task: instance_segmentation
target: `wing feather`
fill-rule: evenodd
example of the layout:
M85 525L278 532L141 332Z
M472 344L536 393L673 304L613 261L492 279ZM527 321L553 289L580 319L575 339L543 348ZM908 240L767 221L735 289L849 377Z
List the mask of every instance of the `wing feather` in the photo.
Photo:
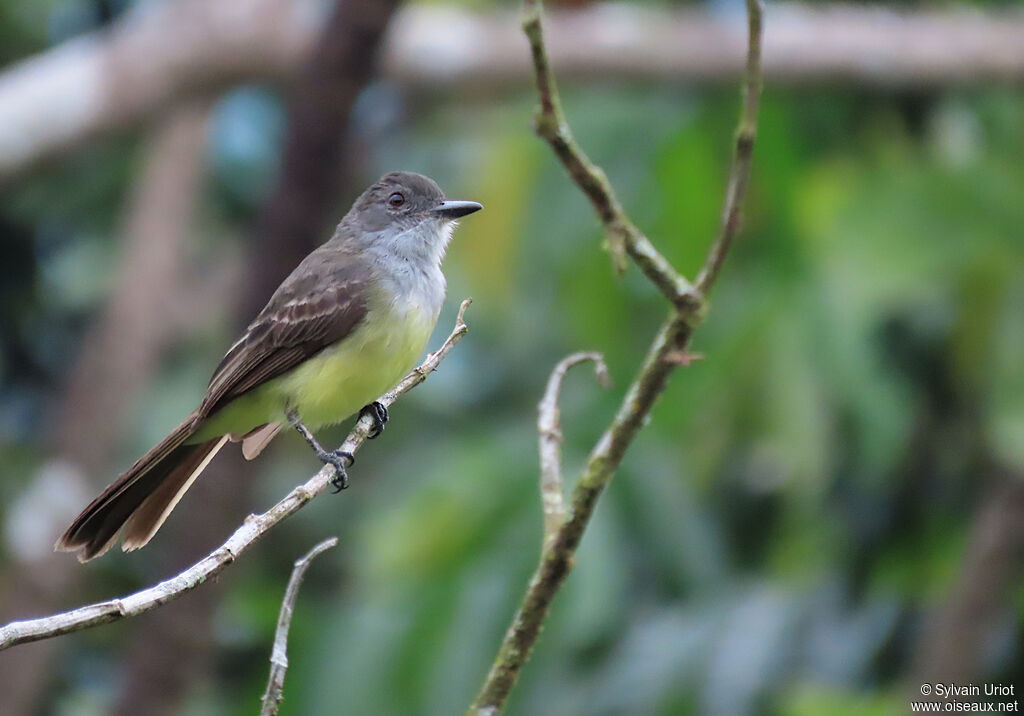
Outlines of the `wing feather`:
M302 266L282 285L239 340L227 353L214 373L199 411L202 416L208 416L227 403L258 386L293 369L306 360L349 335L365 318L367 310L367 273L352 262L339 266L334 262L328 274L310 266L305 274L301 272Z

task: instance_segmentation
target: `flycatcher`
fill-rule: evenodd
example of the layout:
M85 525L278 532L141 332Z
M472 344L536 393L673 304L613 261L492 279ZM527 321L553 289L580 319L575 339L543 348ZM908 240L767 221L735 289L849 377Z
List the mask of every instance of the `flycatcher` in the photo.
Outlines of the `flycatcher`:
M356 413L369 412L375 420L373 438L383 430L388 413L375 399L405 376L422 353L438 319L447 287L440 266L457 219L483 208L478 202L447 200L435 181L414 173L396 172L384 176L357 199L330 239L305 258L286 279L216 368L200 405L177 428L130 467L85 508L56 543L56 550L76 552L83 562L105 553L123 530L123 550L130 551L146 545L187 490L227 441L241 442L244 458L254 459L286 423L296 428L313 446L321 460L336 467L335 486L340 489L346 485L345 467L353 462L351 454L323 451L310 432Z

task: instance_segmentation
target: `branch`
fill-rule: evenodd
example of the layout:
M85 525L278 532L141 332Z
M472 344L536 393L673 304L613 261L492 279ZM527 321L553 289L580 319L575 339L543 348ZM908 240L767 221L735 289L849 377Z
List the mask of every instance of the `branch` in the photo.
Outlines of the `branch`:
M62 397L62 405L51 442L59 447L59 455L85 474L98 471L114 451L123 430L123 417L133 399L147 384L175 328L172 321L153 321L186 290L184 279L188 242L193 238L196 206L205 176L205 155L210 102L175 107L148 137L145 164L132 185L123 220L123 243L108 303L82 342L82 348ZM103 421L92 419L103 414Z
M972 7L961 4L901 6L865 5L843 1L818 3L772 2L765 51L765 74L773 83L843 85L888 92L895 86L937 89L990 83L1019 84L1024 76L1024 16L1019 7ZM732 82L742 70L746 39L737 29L734 15L714 7L677 3L561 2L548 13L546 24L558 40L548 48L561 77L601 82L693 84ZM385 73L408 86L487 91L528 80L521 57L521 41L507 12L471 12L438 3L411 5L400 17L385 51Z
M314 546L306 555L296 561L282 602L270 660L271 666L266 692L262 698L261 716L276 716L283 697L282 693L286 671L288 667L287 648L287 640L294 608L302 582L306 572L314 559L324 552L336 546L338 542L338 537L331 537Z
M173 320L152 320L176 303L174 298L187 293L182 268L194 230L193 220L205 168L207 102L175 106L151 128L140 152L141 165L121 212L119 234L120 249L109 295L99 317L87 327L58 400L53 400L43 425L50 426L45 440L51 456L4 510L7 532L8 573L18 575L0 582L0 615L54 611L81 587L86 571L68 568L67 560L52 550L52 535L60 532L90 497L87 475L100 469L115 454L126 413L141 390L148 385L174 332L182 327ZM56 642L33 649L33 655L0 668L0 686L5 712L23 714L39 711L59 653ZM34 530L15 527L20 522L34 526ZM207 312L195 311L191 315L195 321Z
M312 48L323 17L298 0L237 0L227 3L193 1L143 3L114 24L112 31L82 36L17 63L0 76L0 182L98 136L151 119L171 104L202 94L215 94L241 81L293 80ZM958 8L909 11L841 4L809 7L794 3L774 4L764 72L775 82L849 83L888 91L895 86L940 88L995 83L1019 84L1024 76L1024 16L1013 9L980 12ZM690 7L653 8L621 3L592 3L581 9L555 11L550 21L562 40L550 50L565 77L604 82L720 82L736 75L743 42L728 15ZM410 6L401 12L383 50L383 73L407 88L447 89L460 94L502 91L526 81L518 38L505 12L471 13L463 9L432 4Z
M603 172L591 163L576 145L562 111L543 40L539 0L524 0L524 30L529 38L541 107L537 123L538 133L547 140L572 177L593 204L608 233L614 234L632 259L675 307L653 340L636 378L631 384L612 421L591 452L574 489L568 517L544 543L540 559L478 695L468 711L475 716L491 716L501 711L536 641L551 604L572 567L576 551L599 498L665 386L673 369L694 359L687 352L688 345L705 312L705 295L712 286L739 227L739 213L748 183L761 86L761 7L758 0L747 0L748 38L744 104L737 132L736 148L727 185L723 224L711 248L700 275L699 290L694 288L662 257L625 214Z
M735 138L735 148L729 175L720 229L697 280L697 290L702 294L706 294L716 279L734 238L740 227L740 213L747 189L756 134L762 84L762 19L758 0L747 0L749 29L749 47L746 61L743 94L743 107Z
M272 192L263 203L254 230L252 250L260 256L251 266L242 306L245 321L262 309L267 299L295 266L320 244L325 231L332 232L336 222L337 197L342 193L343 177L353 163L353 153L349 145L354 104L365 88L378 77L376 59L399 0L335 0L310 55L292 88L287 133L283 142L278 180Z
M587 361L593 361L596 379L602 387L609 387L610 381L608 370L602 355L595 352L578 352L568 356L558 363L549 378L544 395L539 405L538 423L540 466L540 489L544 514L544 530L545 542L550 541L565 519L565 514L560 447L563 435L560 428L558 402L564 377L569 369Z
M1024 482L1021 475L1000 469L985 490L971 520L958 575L946 591L941 601L927 617L915 648L909 683L919 686L924 683L968 683L986 676L986 657L994 636L1004 628L1002 617L1013 608L1024 549Z
M332 231L337 219L337 198L350 192L341 188L341 178L353 162L348 143L352 107L360 91L374 79L378 49L395 4L394 0L334 0L320 2L314 25L316 39L288 91L287 122L274 188L264 197L242 260L230 262L244 279L237 284L236 299L224 304L232 306L229 322L241 330L258 313L286 275ZM145 628L134 630L125 658L128 666L114 712L121 714L177 713L195 675L196 664L209 659L215 646L208 640L181 638L183 624L201 632L215 622L220 595L212 589L175 609L159 610ZM211 465L193 500L192 520L156 559L162 564L188 565L224 539L224 527L251 500L256 482L251 475L252 468L236 453ZM243 13L251 0L233 0L228 5ZM211 500L216 484L234 485ZM210 12L215 8L195 7L192 12Z
M294 73L311 48L317 33L316 17L294 0L236 0L230 3L185 0L181 2L146 3L130 11L107 31L81 36L40 55L26 59L0 75L0 181L98 135L147 120L179 100L206 95L253 77L272 78Z
M599 497L621 461L626 449L642 425L655 400L665 387L668 376L676 364L671 357L673 352L684 349L692 332L690 325L677 314L662 327L648 352L639 374L631 385L612 422L590 454L573 492L568 517L546 543L539 563L499 648L497 655L469 713L477 715L500 712L532 650L552 602L572 567L575 553Z
M242 525L220 547L180 574L156 585L126 597L109 600L43 618L12 622L0 628L0 651L22 643L50 638L142 614L177 598L218 574L276 525L303 507L327 488L334 473L333 467L325 466L304 484L295 488L284 498L265 513L248 516ZM454 328L439 350L431 354L390 391L377 399L387 408L399 397L424 381L468 331L463 314L472 300L466 299L461 304ZM354 454L365 441L373 426L373 419L368 415L359 419L341 446L341 450Z
M628 253L637 265L675 306L691 299L693 288L654 247L626 214L615 192L603 170L592 162L577 144L562 110L555 79L548 56L543 34L540 0L524 0L523 30L529 40L540 107L535 117L535 128L538 134L548 142L575 182L591 202L604 227L607 248L610 252L615 270L621 273L625 268L624 254Z

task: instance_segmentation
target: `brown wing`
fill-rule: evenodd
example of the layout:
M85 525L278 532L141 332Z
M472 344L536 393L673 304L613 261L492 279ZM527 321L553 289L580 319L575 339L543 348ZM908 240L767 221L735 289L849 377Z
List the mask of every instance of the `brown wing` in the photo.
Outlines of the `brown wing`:
M305 261L278 290L240 339L227 353L215 371L198 412L205 418L228 402L263 383L287 372L322 350L346 337L366 316L367 271L350 262L337 265L339 256L332 261Z

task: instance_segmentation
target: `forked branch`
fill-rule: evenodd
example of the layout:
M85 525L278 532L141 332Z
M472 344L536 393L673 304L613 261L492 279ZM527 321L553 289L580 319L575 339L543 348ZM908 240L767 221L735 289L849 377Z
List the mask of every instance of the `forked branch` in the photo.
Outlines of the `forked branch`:
M652 343L639 372L628 389L612 421L591 452L574 489L567 517L553 533L546 534L540 560L478 695L469 710L472 716L491 716L500 713L536 641L551 604L572 567L575 553L597 502L675 368L694 359L686 350L694 331L705 315L705 297L716 279L740 225L740 212L748 185L761 89L761 8L758 0L747 0L748 38L744 100L725 196L722 225L710 249L696 287L679 274L626 215L603 171L589 160L576 143L562 111L554 77L544 43L539 0L524 0L524 30L529 40L540 105L536 123L537 133L548 142L579 188L589 198L605 228L608 245L619 268L626 253L674 306Z
M555 533L565 520L564 493L561 464L561 452L562 434L560 424L559 399L564 378L569 369L584 362L593 361L596 379L602 387L610 387L609 372L601 354L594 352L578 352L568 356L558 363L550 375L544 395L538 406L538 422L540 469L540 489L544 518L544 542L552 540Z

